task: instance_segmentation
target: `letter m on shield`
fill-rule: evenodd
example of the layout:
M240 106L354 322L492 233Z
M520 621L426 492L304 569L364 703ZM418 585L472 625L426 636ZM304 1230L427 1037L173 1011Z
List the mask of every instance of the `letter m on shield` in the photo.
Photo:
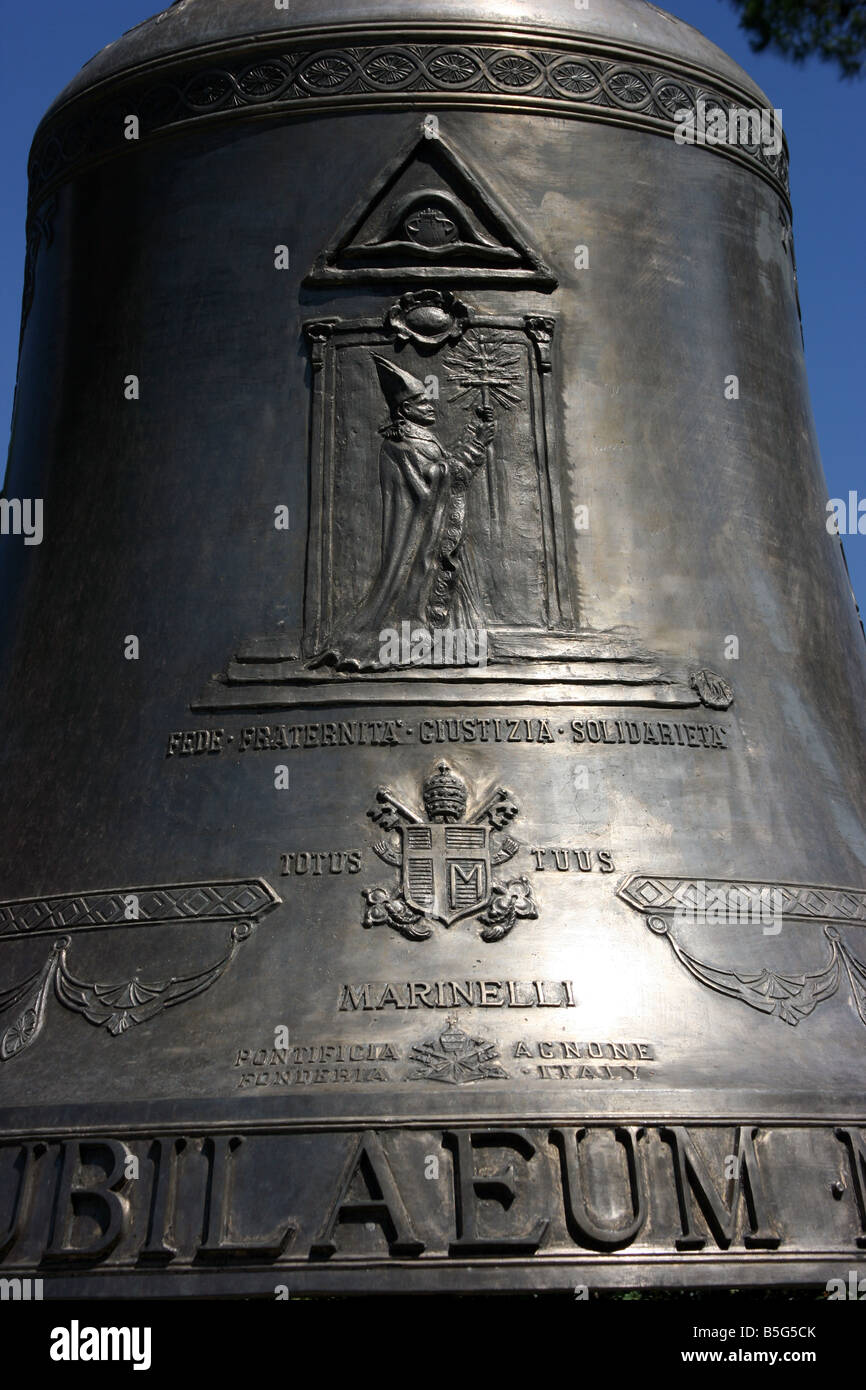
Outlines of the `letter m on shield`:
M421 824L403 827L403 893L408 904L428 917L432 917L449 926L461 918L471 915L487 904L491 889L489 828L485 826Z

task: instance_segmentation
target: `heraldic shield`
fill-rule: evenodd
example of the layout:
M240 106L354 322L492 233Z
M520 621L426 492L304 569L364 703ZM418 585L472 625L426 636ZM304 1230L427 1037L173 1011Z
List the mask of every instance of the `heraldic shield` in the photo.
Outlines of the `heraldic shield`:
M403 855L403 889L405 900L411 907L450 926L461 918L472 915L487 904L491 892L490 831L487 826L422 823L402 827Z
M468 785L443 761L422 786L423 817L384 787L378 788L376 805L368 813L375 823L400 839L380 841L372 847L382 861L401 869L401 893L395 896L388 888L379 887L362 890L367 902L363 923L365 929L386 925L413 941L430 939L435 921L449 928L461 919L477 916L482 928L480 935L487 943L503 939L520 919L535 919L539 913L527 876L496 882L492 871L512 859L520 847L519 842L503 832L520 811L508 790L498 786L486 800L468 812Z

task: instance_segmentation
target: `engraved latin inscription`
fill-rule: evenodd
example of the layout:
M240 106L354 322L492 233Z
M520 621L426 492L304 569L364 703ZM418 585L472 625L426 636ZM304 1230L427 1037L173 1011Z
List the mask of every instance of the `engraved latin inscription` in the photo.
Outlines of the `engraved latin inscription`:
M310 1262L356 1263L359 1255L404 1261L428 1253L441 1259L491 1254L558 1266L628 1249L651 1266L706 1253L732 1269L756 1250L786 1271L794 1258L863 1260L864 1212L859 1184L864 1140L859 1129L752 1123L719 1126L660 1121L653 1124L478 1125L341 1132L280 1128L175 1134L46 1135L38 1144L13 1142L0 1147L0 1264L5 1278L48 1264L54 1272L86 1264L95 1269L150 1267L151 1271L232 1262L273 1281L274 1267L284 1265L300 1279ZM420 1045L413 1066L456 1072L499 1065L464 1029L443 1046ZM816 1210L836 1213L816 1238ZM829 1179L857 1171L856 1189Z

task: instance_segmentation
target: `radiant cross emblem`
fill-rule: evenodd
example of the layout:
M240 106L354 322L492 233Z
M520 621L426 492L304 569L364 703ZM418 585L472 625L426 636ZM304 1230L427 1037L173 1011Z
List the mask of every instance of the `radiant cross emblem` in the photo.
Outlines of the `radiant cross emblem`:
M495 418L494 402L507 412L522 401L521 387L524 372L520 353L494 336L479 331L467 336L444 360L445 370L454 389L450 399L466 409L473 409L481 421L488 422ZM486 470L491 529L494 540L500 542L500 502L494 445L490 442L487 446L487 465Z

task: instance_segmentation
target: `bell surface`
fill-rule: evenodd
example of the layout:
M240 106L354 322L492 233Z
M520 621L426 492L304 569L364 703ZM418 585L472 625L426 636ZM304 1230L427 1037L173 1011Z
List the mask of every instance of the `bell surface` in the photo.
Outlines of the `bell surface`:
M291 0L180 0L90 61L45 116L33 142L21 349L4 517L22 524L3 540L0 639L0 1276L49 1275L57 1297L494 1291L817 1284L859 1268L866 1248L866 736L864 639L837 535L830 533L801 338L785 143L770 101L735 63L693 29L640 0L579 8L569 0Z

